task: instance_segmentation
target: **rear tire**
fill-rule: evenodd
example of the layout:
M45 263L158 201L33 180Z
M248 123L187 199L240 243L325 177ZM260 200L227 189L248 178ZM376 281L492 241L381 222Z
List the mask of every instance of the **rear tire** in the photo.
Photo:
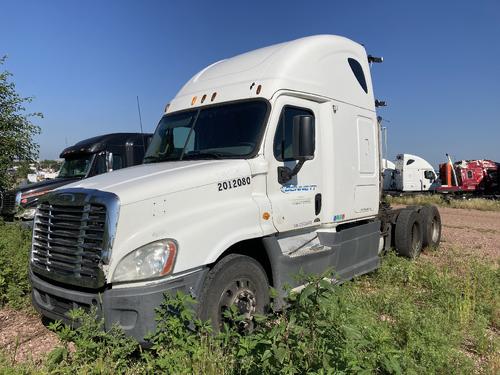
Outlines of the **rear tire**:
M412 259L417 258L422 249L423 236L421 215L416 210L410 209L403 209L398 216L396 220L395 231L395 244L396 250L399 254Z
M210 320L214 331L219 331L224 322L232 323L225 318L224 313L232 304L239 310L239 314L245 316L245 320L239 324L238 329L242 332L251 332L255 326L254 315L267 313L270 300L268 279L262 266L255 259L239 254L230 254L218 262L213 269L209 271L205 280L200 297L199 310L199 317L204 321Z
M441 228L442 228L440 215L438 210L435 206L431 205L426 205L420 210L420 214L422 218L423 238L423 247L435 247L439 246L440 241L441 237Z

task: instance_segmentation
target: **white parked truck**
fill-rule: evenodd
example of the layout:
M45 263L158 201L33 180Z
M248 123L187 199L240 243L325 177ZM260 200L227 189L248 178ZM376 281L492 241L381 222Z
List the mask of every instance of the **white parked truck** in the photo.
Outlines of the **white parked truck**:
M393 170L384 174L384 190L388 192L425 192L434 191L439 185L436 173L431 164L424 159L418 156L410 154L397 154Z
M432 205L394 211L381 203L379 135L369 63L379 60L367 55L363 46L343 37L323 35L304 38L252 51L208 66L188 81L167 107L145 156L145 164L86 179L57 190L43 198L38 206L34 225L30 269L34 306L46 317L67 321L66 313L70 308L96 306L107 327L117 322L126 333L142 341L146 333L155 329L155 309L163 300L165 292L185 291L198 299L197 312L202 319L210 319L216 329L224 319L224 312L233 304L246 318L243 328L253 326L253 314L265 312L269 304L269 287L273 285L281 294L273 306L281 306L285 283L298 288L295 277L298 272L317 273L333 267L339 281L374 270L379 266L379 253L394 245L401 254L416 257L423 246L439 244L441 225L438 212Z
M383 182L382 187L384 192L385 191L394 190L395 188L395 173L396 167L395 163L391 161L384 158L382 160L382 176Z

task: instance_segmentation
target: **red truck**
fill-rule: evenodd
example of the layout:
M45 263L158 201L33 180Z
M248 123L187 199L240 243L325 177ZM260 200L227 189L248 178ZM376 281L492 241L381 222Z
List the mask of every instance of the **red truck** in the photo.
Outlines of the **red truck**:
M448 155L448 163L440 164L439 168L440 174L441 186L437 188L437 192L450 193L471 193L475 195L496 195L500 194L500 164L493 161L484 159L476 160L463 160L453 163Z

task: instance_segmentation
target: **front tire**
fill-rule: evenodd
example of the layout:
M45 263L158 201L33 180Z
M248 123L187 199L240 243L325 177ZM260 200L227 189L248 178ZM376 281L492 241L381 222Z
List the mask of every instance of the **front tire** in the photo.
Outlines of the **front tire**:
M231 306L235 306L240 315L244 317L243 321L238 323L238 329L242 332L251 332L255 326L254 315L267 313L269 305L269 283L265 271L257 261L250 257L238 254L230 254L218 262L208 273L204 283L200 297L199 310L199 317L204 321L210 320L214 331L219 331L225 322L231 323L224 314Z

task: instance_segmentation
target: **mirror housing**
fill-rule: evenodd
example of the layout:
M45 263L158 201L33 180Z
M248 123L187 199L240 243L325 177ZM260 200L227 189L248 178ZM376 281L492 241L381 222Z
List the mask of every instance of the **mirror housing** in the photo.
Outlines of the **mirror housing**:
M305 162L314 158L315 144L315 140L314 117L307 115L297 115L299 116L294 116L293 121L292 155L294 159L298 161L294 168L292 170L286 166L278 166L278 181L280 184L284 184L291 180L300 170Z
M297 160L310 160L314 158L315 144L315 138L314 117L307 115L298 115L293 118L293 137L292 150L293 158Z

